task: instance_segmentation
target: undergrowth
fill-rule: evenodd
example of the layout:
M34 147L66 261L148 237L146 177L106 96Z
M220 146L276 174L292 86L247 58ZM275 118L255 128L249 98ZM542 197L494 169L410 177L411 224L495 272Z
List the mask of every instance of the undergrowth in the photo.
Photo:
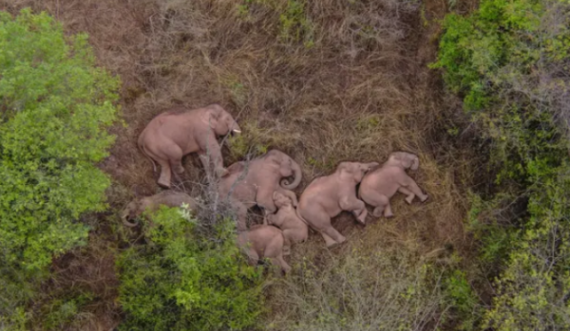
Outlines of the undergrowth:
M494 279L495 294L485 311L479 327L497 330L544 330L567 329L570 325L570 311L567 301L570 279L567 268L570 262L568 253L570 205L570 164L568 160L569 105L568 48L570 41L569 18L570 7L566 2L526 0L507 1L497 0L484 0L476 12L466 17L450 14L444 21L445 32L441 40L438 60L433 67L445 69L444 77L449 88L464 98L464 108L480 128L482 137L489 141L491 161L487 166L497 173L492 192L485 193L485 198L474 196L471 214L472 229L481 242L481 268L493 271L486 276Z
M85 34L64 37L62 26L45 13L35 15L25 9L16 17L0 11L0 137L0 286L2 293L0 304L0 326L4 329L22 329L32 314L26 308L35 296L41 281L48 278L52 259L75 247L86 244L89 228L79 219L88 212L104 211L105 190L110 186L110 178L94 165L105 157L115 138L104 130L114 122L116 109L113 104L117 99L118 79L111 77L106 71L95 66L95 60ZM61 311L73 311L73 306L61 306Z
M249 266L236 244L235 223L231 218L219 222L208 236L196 233L197 219L183 208L163 208L152 216L152 225L145 223L145 243L140 245L136 244L122 252L117 263L121 280L119 300L126 315L120 330L241 330L256 325L263 306L260 284L262 279L260 270Z

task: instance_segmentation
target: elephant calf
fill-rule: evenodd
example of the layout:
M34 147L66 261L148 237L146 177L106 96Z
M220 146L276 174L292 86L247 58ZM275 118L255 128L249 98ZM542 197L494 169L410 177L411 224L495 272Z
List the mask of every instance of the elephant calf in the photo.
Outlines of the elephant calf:
M222 136L232 132L238 133L242 131L232 116L227 111L217 104L213 104L206 107L190 110L180 107L172 109L157 116L151 120L139 136L138 145L142 152L151 159L152 163L156 162L162 167L158 183L161 187L171 188L171 170L180 175L184 170L181 161L184 155L195 152L200 155L200 159L207 171L212 161L216 174L221 177L227 174L227 170L223 167L223 160L220 146L217 140L217 136Z
M356 187L366 173L380 164L375 162L371 163L341 162L334 173L330 175L317 178L311 182L302 194L299 201L298 213L309 225L321 233L326 242L327 247L343 242L347 239L331 226L331 218L336 216L344 210L352 212L360 222L364 224L367 212L364 202L360 200L356 197Z
M406 195L406 203L411 204L416 195L423 203L428 197L421 190L414 180L408 176L405 170L409 168L413 170L417 170L419 166L419 160L417 156L413 154L404 152L395 152L389 155L388 161L384 163L381 167L367 174L362 181L359 191L359 196L367 203L375 207L372 214L376 217L382 216L382 214L386 217L392 217L393 213L390 204L390 199L396 192L400 192Z
M145 211L153 212L159 209L162 204L169 207L179 207L184 203L189 205L190 209L198 211L199 205L197 201L186 193L169 190L166 190L151 196L133 200L126 207L121 214L121 217L123 224L129 227L133 227L137 225L128 221L138 217Z
M268 224L276 226L282 230L285 241L284 254L287 255L290 253L290 247L292 243L300 243L306 241L309 235L308 226L297 214L296 209L296 200L295 202L289 197L277 191L273 193L273 199L278 210L277 214L271 214L267 216Z
M283 272L287 273L292 269L283 258L283 248L285 239L281 230L273 226L267 225L256 225L249 230L240 233L238 237L238 245L247 253L250 265L256 265L260 259L269 258L272 263L280 267Z
M288 155L276 149L269 151L264 155L247 162L237 162L228 167L229 174L220 180L218 188L219 194L221 199L229 202L232 207L236 212L238 221L238 230L242 231L247 229L246 218L247 220L247 210L256 205L262 208L265 215L272 214L277 210L273 200L272 192L279 191L290 198L297 203L297 199L293 191L300 183L302 179L302 173L300 165ZM292 177L291 182L286 178Z

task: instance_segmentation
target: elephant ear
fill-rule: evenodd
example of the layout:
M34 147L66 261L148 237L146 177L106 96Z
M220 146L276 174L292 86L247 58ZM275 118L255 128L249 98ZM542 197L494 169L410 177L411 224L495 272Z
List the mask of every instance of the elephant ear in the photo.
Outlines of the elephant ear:
M221 115L223 114L223 110L218 106L219 107L214 106L210 106L209 108L208 106L208 111L209 117L208 115L209 124L211 128L216 128L219 124L220 119L221 121Z
M361 181L362 179L362 172L359 167L359 166L353 163L349 162L341 162L337 168L337 170L341 179L344 180L349 178L357 183Z

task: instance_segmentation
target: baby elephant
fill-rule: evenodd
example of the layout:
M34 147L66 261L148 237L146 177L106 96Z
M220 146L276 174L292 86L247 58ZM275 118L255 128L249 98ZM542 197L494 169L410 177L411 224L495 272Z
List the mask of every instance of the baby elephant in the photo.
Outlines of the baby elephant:
M259 260L263 258L269 258L273 264L280 266L281 270L287 274L292 269L283 258L283 248L285 240L282 231L273 226L265 225L256 225L249 230L240 233L238 237L238 245L247 252L250 265L256 265Z
M266 217L269 224L279 227L283 233L285 240L284 254L287 255L290 253L290 247L292 243L301 243L308 239L308 225L297 215L295 202L293 202L291 198L277 191L273 192L273 199L278 210L277 214L271 214Z
M169 207L180 207L183 203L188 204L190 209L194 210L198 210L199 206L198 202L187 194L187 193L170 190L166 190L151 196L133 200L126 207L121 214L121 218L125 226L132 227L138 225L129 221L137 218L146 210L153 212L159 209L162 204Z
M404 152L395 152L389 155L388 161L384 163L381 167L369 173L364 177L360 186L359 193L360 198L367 203L375 207L372 214L376 217L382 216L382 214L386 217L392 217L393 215L389 200L397 191L407 195L406 202L411 204L416 195L423 203L428 197L421 190L412 178L408 176L405 170L409 168L413 170L417 170L419 166L419 160L417 156L413 154Z

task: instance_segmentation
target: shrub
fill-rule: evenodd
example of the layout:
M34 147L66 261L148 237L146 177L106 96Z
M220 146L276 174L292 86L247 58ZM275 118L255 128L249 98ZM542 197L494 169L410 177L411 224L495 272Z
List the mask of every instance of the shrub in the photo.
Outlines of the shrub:
M41 279L53 257L84 243L89 229L77 219L84 213L104 210L104 191L110 184L108 177L93 164L106 156L113 139L105 130L115 119L115 100L119 81L95 66L95 60L84 33L64 38L62 26L45 13L35 15L24 9L15 19L5 12L0 12L0 108L2 112L0 124L0 217L0 285L5 296L0 305L0 323L10 316L22 316L22 310L17 308L33 295L35 284Z
M478 222L504 227L489 240L489 232L485 231L483 258L500 266L499 275L495 282L497 289L492 305L485 314L483 327L498 330L532 330L567 329L570 325L570 316L566 295L570 281L567 266L570 262L567 244L570 239L570 227L568 220L570 213L570 166L568 162L568 126L570 94L567 70L570 60L567 49L570 44L569 15L570 6L567 2L527 0L484 0L477 11L468 17L449 15L444 22L445 32L441 40L438 61L432 67L445 68L444 77L449 88L463 97L465 109L482 130L482 134L491 144L491 167L497 174L493 195L485 203L487 207L474 213ZM474 208L478 209L482 201L475 201ZM502 224L495 221L499 215L503 218ZM497 238L507 241L497 245Z
M322 331L349 330L436 330L441 319L445 317L446 297L442 291L440 281L443 273L432 265L421 261L411 252L402 247L393 249L377 247L372 254L356 248L344 252L341 257L325 252L316 263L305 257L294 266L294 274L289 275L287 279L275 283L272 295L273 306L279 313L273 313L273 320L268 325L268 330L318 330Z
M164 207L152 217L154 226L147 226L144 231L147 244L131 246L121 254L117 263L121 281L119 300L126 314L125 320L121 326L122 330L238 330L255 325L262 306L261 293L261 273L248 265L236 244L234 232L234 222L229 220L219 222L215 227L211 236L198 235L196 220L187 214L181 213L179 208L168 208Z

